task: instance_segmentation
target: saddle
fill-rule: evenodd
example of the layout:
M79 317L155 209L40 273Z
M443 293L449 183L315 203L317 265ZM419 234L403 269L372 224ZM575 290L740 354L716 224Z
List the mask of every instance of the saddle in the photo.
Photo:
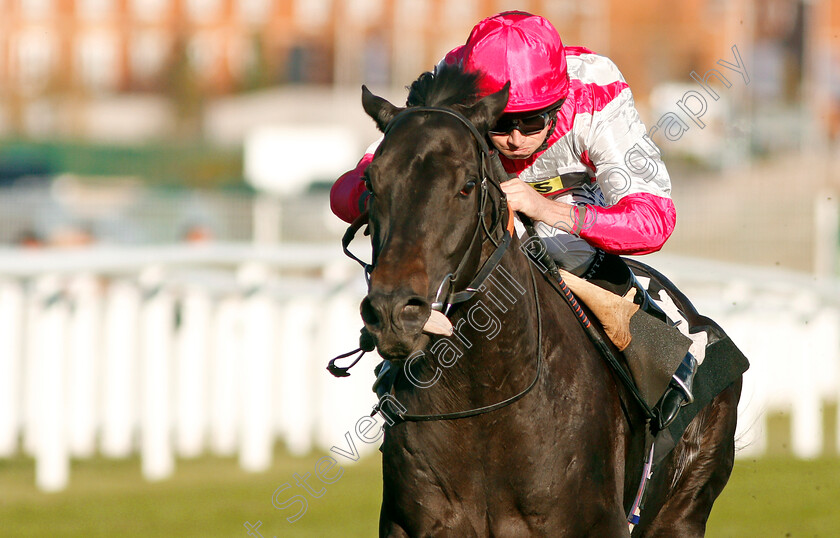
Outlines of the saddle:
M637 260L623 259L635 276L641 280L650 280L646 290L653 299L664 299L665 294L674 305L683 319L688 323L688 333L693 334L706 333L705 354L694 378L694 402L682 408L673 423L666 429L657 435L657 453L659 457L664 457L680 438L694 417L722 391L740 378L749 367L749 361L722 328L714 320L700 314L685 295L666 277L651 267Z
M663 458L676 443L695 416L718 394L741 376L749 368L749 362L727 334L715 321L699 313L687 297L666 277L651 267L639 261L606 254L602 269L590 280L584 280L562 271L562 275L572 291L583 301L601 323L605 332L623 355L638 390L644 400L651 405L661 396L685 351L690 351L700 364L694 377L694 402L682 408L676 419L663 431L657 433L657 454ZM647 301L654 301L655 309L638 307ZM645 313L653 311L658 320ZM662 312L660 305L666 305L667 312ZM668 318L672 323L662 324Z

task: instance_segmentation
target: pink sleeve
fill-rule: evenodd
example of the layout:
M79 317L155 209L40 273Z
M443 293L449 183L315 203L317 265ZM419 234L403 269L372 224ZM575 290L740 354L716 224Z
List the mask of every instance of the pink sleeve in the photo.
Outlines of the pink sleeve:
M362 176L365 170L373 158L372 154L366 153L359 162L356 167L340 176L331 188L330 197L331 209L336 216L349 223L353 222L362 212L362 196L366 191Z
M647 193L636 193L625 196L612 206L606 207L587 206L586 221L581 232L580 236L592 245L614 254L645 254L658 251L673 232L676 222L676 211L671 199Z

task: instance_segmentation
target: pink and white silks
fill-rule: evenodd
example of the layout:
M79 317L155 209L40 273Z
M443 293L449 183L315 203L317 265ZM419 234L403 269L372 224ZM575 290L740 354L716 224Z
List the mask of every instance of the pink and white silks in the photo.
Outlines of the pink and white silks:
M594 255L593 246L615 254L643 254L658 251L672 233L676 223L676 212L670 196L671 189L670 178L657 147L649 137L636 109L631 91L619 70L611 60L582 47L565 47L570 92L557 115L557 124L546 149L520 161L500 157L505 168L552 200L587 206L586 223L579 223L580 232L577 236L549 225L538 226L541 235L552 238L547 244L551 255L570 271L587 265ZM331 192L331 207L334 213L349 223L363 211L366 200L362 174L373 157L378 141L370 147L354 169L342 175L333 186ZM586 174L587 179L570 188L562 188L565 178ZM447 62L458 55L460 47L447 55Z

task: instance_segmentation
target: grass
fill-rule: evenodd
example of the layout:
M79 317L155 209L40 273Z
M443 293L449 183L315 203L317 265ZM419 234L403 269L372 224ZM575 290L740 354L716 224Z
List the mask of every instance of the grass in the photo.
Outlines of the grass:
M729 483L715 505L708 523L707 537L837 537L840 526L840 459L835 458L810 461L801 461L783 457L774 457L754 460L737 460Z
M376 534L381 485L378 457L371 457L352 466L344 466L344 474L336 483L323 486L315 476L315 464L320 456L297 458L279 453L270 472L252 475L241 470L235 460L207 458L178 462L173 479L150 484L141 479L139 459L115 461L101 459L73 463L69 487L63 492L52 494L41 493L34 486L34 464L28 459L0 460L0 536L19 537L61 536L65 537L180 537L247 536L244 522L262 522L259 532L266 537L324 537L329 536L368 537ZM312 474L308 481L316 491L322 487L327 490L320 499L308 496L308 510L297 522L289 523L285 518L294 515L300 505L279 511L272 504L272 494L283 484L290 483L293 489L283 490L281 501L303 491L295 485L294 475ZM335 469L325 475L334 477Z
M381 483L378 457L372 456L352 466L343 465L344 473L334 484L322 485L314 475L319 455L296 459L279 451L270 472L255 475L242 472L234 460L207 457L178 463L173 479L151 484L142 480L138 459L115 461L100 459L73 463L68 490L54 494L40 493L34 486L34 464L25 458L0 461L0 537L57 536L185 537L248 536L243 523L262 521L259 531L263 537L368 537L376 535ZM783 456L737 461L730 483L717 502L708 525L708 537L836 536L840 521L840 459L797 461ZM294 484L294 474L313 473L308 481L316 490L322 487L327 491L321 498L308 497L308 510L296 523L288 523L285 518L294 514L299 506L282 510L273 507L271 500L275 490L287 482L293 487L283 492L281 501L303 491Z

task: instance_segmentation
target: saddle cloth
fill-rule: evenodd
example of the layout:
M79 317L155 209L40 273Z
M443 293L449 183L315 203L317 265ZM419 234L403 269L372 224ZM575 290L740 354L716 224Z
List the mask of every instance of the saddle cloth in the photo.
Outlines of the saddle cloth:
M693 341L690 350L700 363L694 379L694 402L682 408L674 421L668 428L657 435L657 460L663 458L676 444L694 417L722 391L738 379L749 367L748 360L719 325L711 319L698 313L687 297L666 277L651 267L636 260L623 258L631 270L642 283L647 283L647 291L673 321L682 321L676 327Z

